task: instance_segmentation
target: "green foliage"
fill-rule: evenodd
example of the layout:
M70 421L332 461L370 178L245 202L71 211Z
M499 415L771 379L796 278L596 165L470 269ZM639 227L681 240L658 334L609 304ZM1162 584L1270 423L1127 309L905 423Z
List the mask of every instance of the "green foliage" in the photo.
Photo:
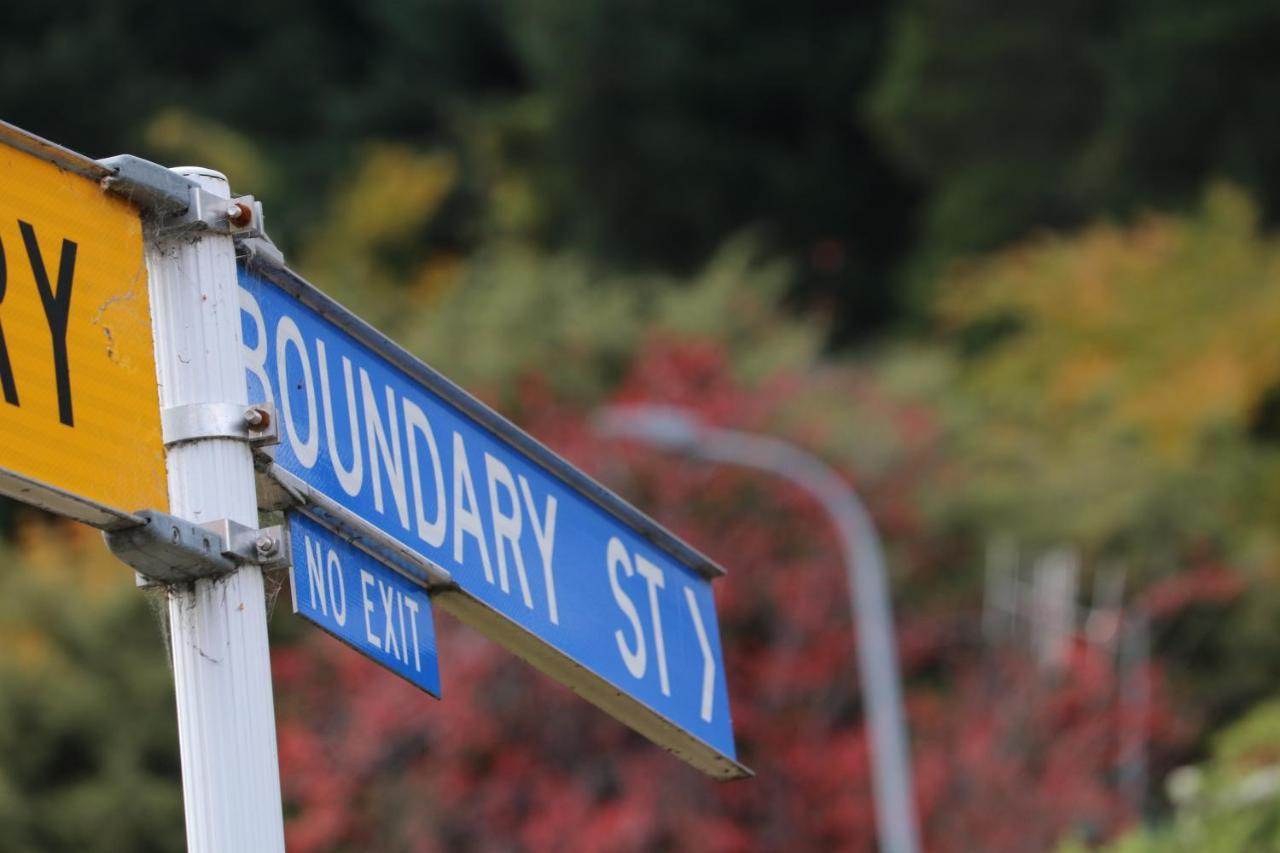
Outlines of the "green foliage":
M0 5L0 117L97 156L128 151L166 162L197 161L228 171L236 188L265 198L269 230L299 269L380 329L510 415L556 424L607 399L639 371L629 392L654 395L679 385L713 417L738 417L795 438L853 468L886 529L904 606L931 602L957 620L974 597L981 540L1000 531L1032 546L1075 542L1090 565L1121 560L1144 583L1208 565L1239 580L1248 593L1229 605L1191 605L1157 623L1157 643L1201 732L1238 718L1280 679L1280 583L1280 244L1262 229L1280 212L1280 115L1272 106L1280 75L1280 14L1268 0L1020 4L990 0L600 4L571 0L393 0L158 6L134 0ZM118 565L119 592L95 591L56 568L96 560L75 549L37 558L29 544L0 578L0 849L178 849L182 839L172 702L153 623ZM1270 802L1223 806L1265 764L1278 713L1267 705L1224 738L1202 772L1203 792L1165 830L1128 837L1117 849L1251 849L1277 842ZM908 265L936 298L914 305L945 341L881 340L857 366L821 358L824 339L881 329L904 314L898 269ZM739 401L702 400L698 377L722 355ZM1098 220L1155 206L1193 208L1124 225ZM637 365L646 347L674 352L648 376ZM712 501L695 482L673 512ZM1226 174L1249 192L1214 187L1197 208L1204 186ZM1074 234L1028 238L1040 228L1084 227ZM819 315L787 313L787 298Z
M433 254L423 238L442 218L441 209L457 181L457 162L445 152L421 153L400 145L371 144L362 149L346 182L331 195L321 217L309 232L296 259L290 258L291 263L304 271L314 271L315 280L342 293L349 308L376 327L385 328L421 308L420 299L450 285L453 256Z
M1280 658L1274 627L1280 612L1276 581L1280 568L1280 448L1267 414L1280 379L1280 240L1260 233L1254 204L1236 189L1216 187L1192 216L1152 216L1129 228L1100 224L1073 235L1049 236L956 268L943 283L935 314L950 352L936 354L931 400L940 406L944 437L931 493L922 499L936 528L985 537L1002 532L1033 548L1069 542L1082 551L1087 565L1124 566L1136 598L1163 612L1156 621L1156 648L1173 672L1181 701L1205 732L1231 721L1275 687ZM1197 576L1190 569L1221 573L1246 592L1237 599L1212 591L1212 574ZM1144 587L1183 583L1172 600ZM980 580L976 564L967 577Z
M260 164L232 176L236 185L269 197L275 238L290 248L315 220L316 198L341 188L364 143L372 139L449 152L460 174L435 245L466 250L478 242L486 225L516 219L546 248L585 251L601 263L685 274L702 266L730 235L755 226L765 249L793 262L800 295L830 306L836 326L863 332L891 320L899 307L887 275L906 242L911 197L863 126L856 98L874 71L883 2L850 4L817 0L794 6L674 2L606 7L574 0L540 3L429 0L326 3L322 10L294 0L252 4L232 2L190 10L117 0L107 4L7 5L0 13L0 116L66 144L99 156L125 151L169 162L179 153L216 167L233 160L248 166L226 128L252 142Z
M953 409L960 450L968 456L974 514L1004 524L1035 541L1067 540L1146 563L1170 559L1192 543L1203 543L1257 571L1278 563L1275 537L1267 533L1280 512L1272 476L1280 467L1274 445L1257 433L1258 410L1280 379L1280 347L1273 332L1280 322L1280 243L1259 237L1253 207L1240 193L1222 187L1209 194L1202 211L1189 218L1154 217L1130 229L1096 226L1075 237L1044 239L960 269L945 282L938 310L942 325L965 354L957 377L961 392Z
M776 308L781 291L790 280L785 267L761 261L747 240L728 244L696 275L684 280L603 272L574 254L545 255L515 245L497 246L472 258L465 266L455 287L410 326L402 322L392 325L396 338L465 386L497 394L513 389L515 379L542 377L565 398L587 403L600 400L620 380L622 371L647 337L664 336L718 341L727 347L738 375L757 380L783 366L811 363L822 343L823 328L785 319Z
M1280 36L1280 9L1266 0L1237 0L1231 3L1206 4L1188 0L1130 0L1120 6L1115 35L1107 44L1108 94L1103 134L1093 147L1096 185L1110 187L1116 201L1125 206L1187 202L1207 176L1226 176L1250 188L1270 220L1280 212L1280 174L1274 153L1280 143L1280 117L1266 105L1280 80L1280 61L1273 47Z
M538 148L537 177L546 191L558 237L598 258L688 272L705 262L729 233L755 226L768 252L781 254L796 264L800 293L831 304L841 330L867 331L892 318L899 306L886 274L905 244L911 196L867 131L858 108L858 96L873 73L884 2L729 3L677 0L639 5L557 0L518 4L513 30L537 97L545 104L550 116Z
M927 249L944 257L958 251L990 248L1035 226L1075 223L1091 208L1089 199L1080 197L1075 162L1098 121L1101 70L1095 58L1103 5L1095 3L1024 4L1002 0L909 0L895 5L890 45L871 99L871 111L899 162L931 186L925 213L924 240Z
M1169 821L1153 828L1133 831L1105 848L1106 853L1192 853L1249 853L1280 848L1280 700L1272 700L1256 706L1247 716L1214 738L1211 758L1201 766L1181 768L1169 776L1168 788L1177 808ZM1067 844L1061 853L1071 853L1079 848Z
M900 163L931 186L923 220L924 265L959 252L988 249L1026 233L1028 226L1077 224L1091 207L1077 177L1079 151L1098 120L1099 70L1092 55L1098 26L1095 4L1028 5L995 1L975 3L944 0L909 1L899 5L895 32L870 108Z
M1144 206L1192 205L1208 179L1228 177L1251 187L1270 218L1280 209L1280 175L1272 155L1280 138L1280 120L1264 106L1280 78L1280 61L1272 47L1280 33L1280 13L1266 0L1207 5L1196 1L1021 4L990 0L905 0L895 5L889 47L871 98L872 112L898 163L928 183L920 266L930 271L956 253L990 249L1046 226L1077 225L1104 212L1131 212Z
M1280 14L1265 0L1207 6L1194 0L1019 4L990 0L872 0L855 4L810 0L801 4L686 2L609 6L575 0L544 2L430 0L327 3L321 10L295 0L224 3L192 10L123 1L6 5L0 14L0 116L95 156L127 151L166 161L194 156L211 165L236 164L235 184L269 197L274 236L292 249L322 216L316 197L339 194L369 140L443 153L456 171L446 210L424 242L443 252L467 252L494 230L513 229L545 250L586 252L596 264L685 275L703 266L730 235L754 227L762 250L790 261L795 271L789 295L828 309L837 336L864 335L916 308L896 285L903 264L927 276L956 253L990 249L1042 226L1077 225L1099 214L1193 201L1207 180L1223 174L1251 188L1269 218L1280 208L1280 174L1273 157L1280 135L1270 96L1280 78Z
M132 585L130 573L108 556L94 533L65 536L63 545L52 543L46 530L34 540L38 550L21 555L8 547L0 555L0 641L5 649L0 670L0 851L175 851L183 849L182 803L171 677L161 632L144 598Z
M237 187L252 187L254 194L261 198L272 198L272 167L257 148L242 136L226 126L181 108L171 108L161 112L151 119L146 126L145 137L149 149L166 161L177 158L218 170L233 178Z
M121 0L100 3L74 0L56 4L10 3L0 6L0 117L96 157L126 152L169 162L176 149L204 155L217 143L210 165L226 163L224 127L249 140L269 167L272 191L269 214L276 238L289 242L309 224L317 197L342 184L341 170L365 140L383 138L434 146L453 141L453 117L463 101L519 91L522 73L505 34L500 2L444 0L338 0L319 7L297 0L264 3L241 0L190 7ZM234 185L262 195L264 188L245 185L251 175L231 175ZM451 225L464 231L469 218L461 212Z
M795 277L790 265L764 257L750 234L726 242L699 271L687 277L620 272L569 251L550 253L518 239L494 239L465 258L446 252L427 253L418 240L447 216L447 199L457 177L456 163L444 153L418 153L402 146L376 145L365 147L349 181L333 199L297 253L297 267L363 318L463 386L509 404L515 404L519 381L535 377L547 382L561 398L582 404L600 401L618 382L623 370L647 337L706 339L725 346L739 378L756 381L778 371L814 364L826 335L826 327L815 320L790 318L779 306Z

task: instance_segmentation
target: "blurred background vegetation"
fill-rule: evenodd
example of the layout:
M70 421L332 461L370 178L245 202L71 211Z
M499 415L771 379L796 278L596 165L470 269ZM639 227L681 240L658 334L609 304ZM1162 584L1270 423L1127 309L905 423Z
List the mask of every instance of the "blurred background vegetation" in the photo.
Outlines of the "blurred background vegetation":
M1280 111L1280 7L1263 0L1010 3L993 0L588 3L583 0L275 0L186 7L124 0L0 6L0 118L95 157L124 153L218 168L266 203L267 229L295 268L362 316L731 567L718 595L741 751L759 779L717 789L455 625L442 625L444 702L431 703L277 611L277 698L291 850L648 847L870 849L874 843L864 737L840 567L821 514L778 485L604 444L584 426L593 408L620 399L684 404L713 422L779 434L825 456L864 492L890 549L924 832L931 849L1259 850L1280 844L1280 584ZM0 508L0 850L180 850L183 830L171 691L160 622L92 535L7 504ZM1032 582L1044 555L1067 549L1077 570L1064 650L1044 666L1037 612L1014 604L1014 627L991 631L997 577ZM334 678L368 699L335 708ZM539 726L526 712L535 702L569 723ZM1150 655L1128 653L1140 624ZM1119 577L1120 596L1090 595Z

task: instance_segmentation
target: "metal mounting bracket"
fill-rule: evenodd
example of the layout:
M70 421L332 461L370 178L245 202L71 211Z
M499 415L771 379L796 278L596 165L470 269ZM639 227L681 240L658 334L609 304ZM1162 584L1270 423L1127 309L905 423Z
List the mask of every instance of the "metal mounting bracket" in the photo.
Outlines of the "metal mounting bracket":
M106 543L115 556L152 581L163 583L179 583L220 576L235 571L241 564L256 564L267 570L287 566L288 552L284 527L276 526L257 530L230 520L219 520L201 525L153 510L144 510L135 514L145 520L142 525L103 533Z
M235 237L238 257L246 258L263 263L276 268L285 268L284 256L280 249L265 235L253 236Z
M265 234L261 226L263 219L262 205L251 194L224 199L193 185L190 192L189 203L185 213L163 223L160 233L191 230L223 234L239 237L259 237Z
M122 155L97 161L112 172L99 181L103 188L126 198L146 212L156 233L163 236L186 231L210 232L230 235L239 239L266 238L262 205L251 194L225 199L204 190L194 182L156 163L130 155Z
M278 423L274 406L266 403L249 405L232 403L196 403L168 408L161 411L162 438L166 448L185 442L214 438L219 438L245 441L255 448L279 444Z
M121 155L98 161L101 165L112 172L99 182L103 188L127 199L158 220L183 215L187 210L190 200L190 191L196 184L160 165L132 155Z
M248 563L255 564L266 570L286 567L289 562L289 553L285 545L286 534L284 526L279 525L257 529L226 519L219 519L200 526L217 534L224 544L222 556L241 564Z

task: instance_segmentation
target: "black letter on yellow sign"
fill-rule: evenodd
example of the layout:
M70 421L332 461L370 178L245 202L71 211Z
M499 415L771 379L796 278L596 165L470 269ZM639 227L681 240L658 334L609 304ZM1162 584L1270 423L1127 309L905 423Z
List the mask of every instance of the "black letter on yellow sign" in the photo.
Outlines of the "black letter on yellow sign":
M52 342L60 421L69 426L73 426L73 413L66 340L71 293L77 248L77 243L66 239L62 241L60 264L57 275L57 289L55 293L51 288L48 276L32 226L19 219L18 223L22 234L33 274L40 294L49 328Z
M3 392L3 396L6 403L17 406L19 401L11 365L3 333L3 327L0 325L0 388ZM7 270L3 244L0 242L0 303L3 303L7 282Z

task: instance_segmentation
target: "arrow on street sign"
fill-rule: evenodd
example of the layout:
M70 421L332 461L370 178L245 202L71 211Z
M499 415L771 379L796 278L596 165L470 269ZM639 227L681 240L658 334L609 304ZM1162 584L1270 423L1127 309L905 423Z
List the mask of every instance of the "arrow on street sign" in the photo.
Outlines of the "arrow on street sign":
M724 667L710 582L721 569L289 271L272 263L249 260L240 274L243 347L251 401L276 405L281 436L274 467L287 488L310 505L309 511L361 531L360 544L373 552L395 551L394 565L433 587L431 600L705 773L725 780L751 775L736 759Z

